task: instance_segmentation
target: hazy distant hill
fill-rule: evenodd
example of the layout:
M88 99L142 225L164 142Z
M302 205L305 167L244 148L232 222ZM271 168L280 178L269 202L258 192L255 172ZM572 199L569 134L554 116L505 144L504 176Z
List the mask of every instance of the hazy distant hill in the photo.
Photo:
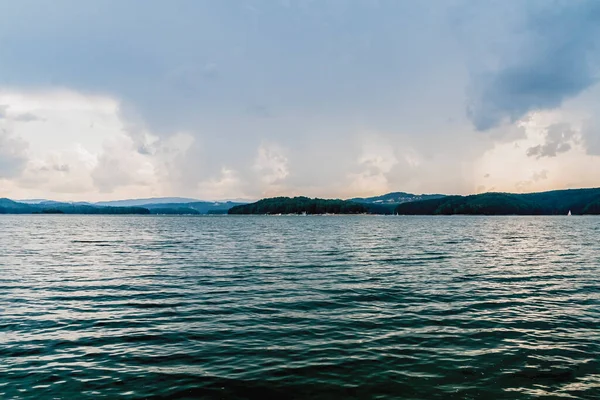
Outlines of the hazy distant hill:
M37 204L44 203L49 201L51 200L43 199L20 199L14 201L20 203L25 204Z
M570 211L574 214L600 214L600 188L592 189L575 189L523 194L501 193L488 193L466 196L449 196L442 198L404 203L397 206L395 212L402 215L450 215L455 214L478 215L566 215Z
M180 202L189 199L179 198L144 199L104 202L92 204L83 202L73 203L59 202L48 200L29 200L30 203L17 202L3 197L0 201L0 214L24 214L41 213L64 214L226 214L229 209L243 203L229 202L205 202L199 201L187 202ZM132 205L144 202L143 206ZM151 203L145 203L150 200L159 202ZM166 202L172 200L175 202Z
M144 204L145 208L149 209L151 213L156 214L226 214L230 208L243 204L244 203L226 202L210 202L194 201L196 202L178 203L162 203Z
M108 207L80 204L46 201L42 203L34 204L29 204L17 202L9 199L2 198L0 201L0 214L88 214L147 214L151 213L148 209L140 207Z
M163 198L157 198L135 199L131 199L110 201L98 202L94 203L95 205L102 206L145 206L151 204L175 204L186 203L199 202L199 200L190 198L172 197L165 197Z
M108 206L140 206L146 208L153 214L226 214L229 209L233 207L245 203L228 201L218 202L201 201L193 199L177 197L169 197L165 198L159 198L137 199L122 200L102 202L95 203L95 205Z

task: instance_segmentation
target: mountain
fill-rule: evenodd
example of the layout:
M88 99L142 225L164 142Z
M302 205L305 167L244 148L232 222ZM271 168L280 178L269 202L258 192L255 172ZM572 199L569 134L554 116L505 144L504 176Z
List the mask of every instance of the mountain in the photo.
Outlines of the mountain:
M43 199L22 199L20 200L15 200L16 202L26 204L37 204L44 203L49 201L51 200Z
M451 215L455 214L474 215L566 215L570 210L574 215L581 214L600 214L600 188L593 188L589 189L575 189L523 194L501 193L488 193L466 196L453 196L399 204L394 212L401 215Z
M439 194L420 194L420 195L403 192L393 192L379 196L364 198L353 198L348 200L355 202L374 204L399 204L407 202L435 199L445 197L445 195Z
M186 203L197 202L200 200L188 198L174 197L165 197L163 198L157 198L135 199L131 199L110 201L98 202L94 203L95 205L100 206L144 206L150 204L173 204Z
M336 200L302 197L274 197L260 200L254 203L236 206L229 209L228 214L300 214L304 213L309 214L354 214L367 213L368 209L367 205L349 201L334 199Z
M348 200L350 201L368 205L369 213L376 214L393 214L396 206L403 203L417 201L441 198L445 197L445 195L437 194L423 194L419 195L403 192L394 192L378 196L365 198L353 198Z
M243 203L231 202L209 202L195 201L189 202L190 199L178 198L140 199L93 203L78 202L74 203L48 200L29 200L28 203L14 201L3 197L0 201L0 214L23 214L42 213L65 214L226 214L229 209ZM143 206L133 205L143 203Z
M194 201L196 202L178 203L156 203L144 204L144 207L148 209L153 214L226 214L229 209L236 206L242 205L244 203L224 202L210 202Z

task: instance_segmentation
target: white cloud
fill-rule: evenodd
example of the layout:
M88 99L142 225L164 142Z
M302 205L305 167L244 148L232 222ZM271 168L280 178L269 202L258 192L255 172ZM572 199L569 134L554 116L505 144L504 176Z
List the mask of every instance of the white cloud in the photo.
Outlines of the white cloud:
M27 143L14 135L0 125L0 179L5 178L11 178L17 176L23 168L27 160Z
M258 149L258 153L253 166L261 181L267 188L271 185L281 184L289 174L288 161L287 157L283 154L285 153L279 146L262 144Z
M219 176L214 178L203 181L198 184L198 192L202 193L207 199L227 199L239 197L245 197L245 194L239 190L241 190L241 183L238 172L232 169L225 167L223 167L220 172Z
M119 136L111 138L104 143L102 151L98 156L97 163L91 172L91 176L97 189L102 193L111 193L118 187L150 187L157 184L154 174L154 166L147 156L139 153L130 137L122 134Z
M495 147L484 153L475 166L478 173L474 180L475 184L493 187L499 191L511 191L524 192L550 190L558 188L598 186L596 171L600 170L600 158L590 156L580 139L582 127L579 117L560 110L558 111L531 113L520 123L525 131L525 137L513 143L497 143ZM532 157L532 149L544 150L544 155L560 155L560 157ZM561 141L567 141L571 147L568 152L557 151Z
M393 148L387 141L380 136L375 134L369 134L362 139L361 152L357 160L360 171L356 173L349 174L350 183L349 188L350 192L366 193L372 195L391 191L388 179L388 175L392 170L398 161ZM408 158L412 158L412 154L407 153Z

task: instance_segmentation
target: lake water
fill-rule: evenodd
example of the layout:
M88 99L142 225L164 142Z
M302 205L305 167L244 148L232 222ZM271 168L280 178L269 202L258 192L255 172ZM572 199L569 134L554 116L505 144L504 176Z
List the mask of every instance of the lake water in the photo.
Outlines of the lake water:
M461 399L600 398L600 217L399 217L351 216L347 217L139 216L4 216L0 216L0 399L171 398L287 398L342 399L361 398Z

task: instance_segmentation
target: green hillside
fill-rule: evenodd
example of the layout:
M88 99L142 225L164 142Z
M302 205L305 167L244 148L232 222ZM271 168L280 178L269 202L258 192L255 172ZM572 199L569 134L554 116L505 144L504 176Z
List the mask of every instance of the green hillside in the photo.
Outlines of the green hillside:
M600 214L600 189L575 189L523 194L499 193L488 193L466 196L449 196L443 198L399 204L394 211L402 215L451 215L455 214L472 215L565 215L570 211L574 214Z
M309 214L359 214L368 212L368 207L365 205L343 200L331 200L303 197L277 197L273 198L264 199L254 203L243 205L239 205L229 209L228 214L300 214L304 213Z

